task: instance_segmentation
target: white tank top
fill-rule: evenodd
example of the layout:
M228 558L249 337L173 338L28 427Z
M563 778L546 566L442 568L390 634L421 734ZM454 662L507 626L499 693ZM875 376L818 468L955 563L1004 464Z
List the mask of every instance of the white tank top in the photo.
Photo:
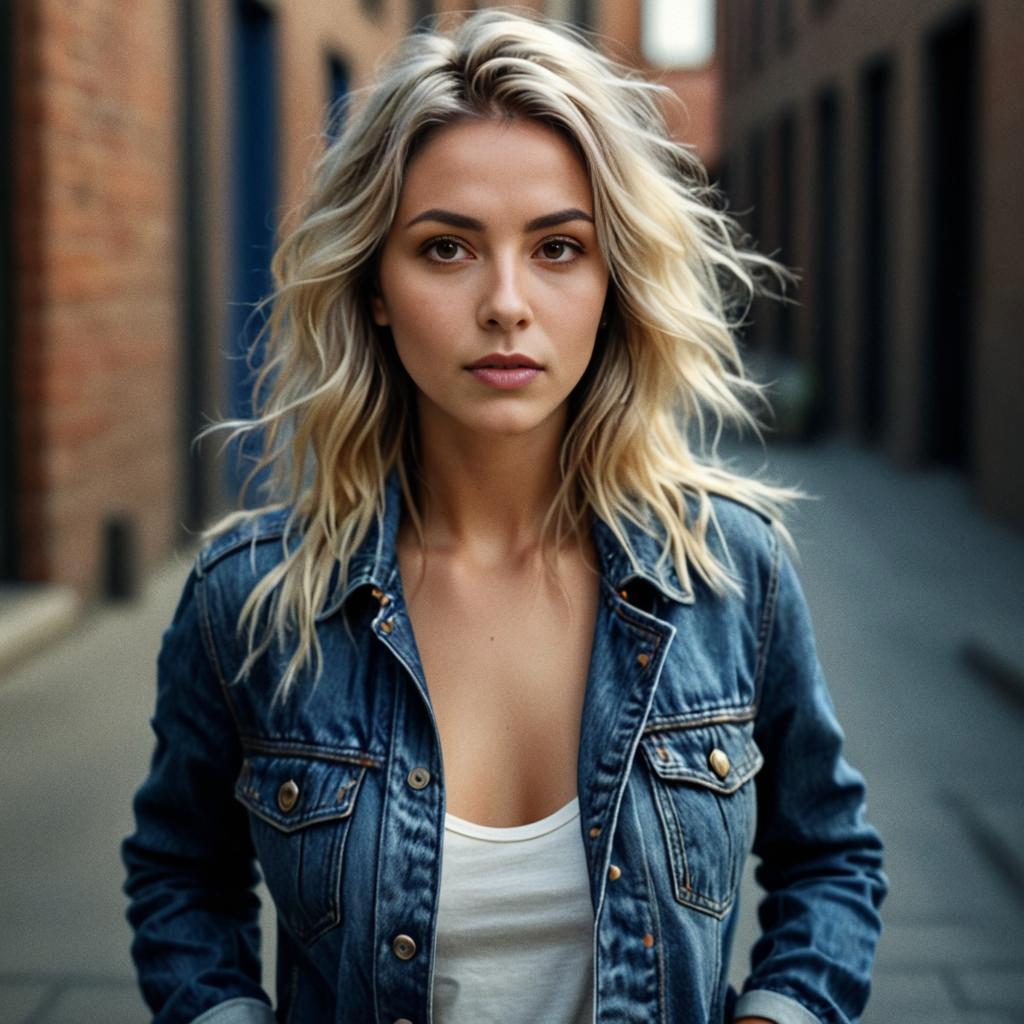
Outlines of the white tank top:
M433 1013L436 1024L475 1024L490 1020L511 1024L592 1024L593 913L579 819L578 797L547 817L525 825L505 828L478 825L446 813L433 991Z

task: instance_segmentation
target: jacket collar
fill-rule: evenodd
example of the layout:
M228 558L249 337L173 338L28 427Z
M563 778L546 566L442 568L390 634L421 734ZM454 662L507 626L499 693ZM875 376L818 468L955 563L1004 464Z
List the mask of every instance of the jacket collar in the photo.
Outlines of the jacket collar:
M666 599L685 604L694 603L693 591L683 589L671 561L659 568L657 563L661 550L661 542L631 521L620 517L619 522L637 558L634 562L609 525L595 514L593 518L592 536L603 578L618 592L634 580L642 579L659 591ZM342 593L339 575L336 570L334 591L317 619L325 618L336 612L358 588L369 585L384 593L393 586L397 571L397 536L403 505L403 496L397 467L392 467L385 480L383 516L373 520L363 540L349 561L348 579Z

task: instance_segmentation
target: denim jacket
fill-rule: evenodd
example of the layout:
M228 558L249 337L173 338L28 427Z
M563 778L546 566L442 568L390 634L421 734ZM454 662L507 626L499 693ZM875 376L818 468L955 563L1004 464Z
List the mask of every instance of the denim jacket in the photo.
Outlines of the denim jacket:
M192 568L159 654L153 766L135 798L136 830L123 844L133 954L144 995L159 1024L200 1020L207 1024L424 1024L429 1023L445 808L440 742L402 588L395 551L403 498L394 469L387 478L385 508L351 561L346 589L334 587L316 621L326 668L317 685L302 676L285 704L270 701L288 653L272 646L243 680L233 681L246 649L235 629L239 608L255 582L282 558L283 513L265 515L205 546ZM661 543L624 520L638 560L633 564L607 524L595 516L591 532L601 568L600 598L582 716L577 780L581 831L593 907L594 1023L699 1024L755 1014L786 1024L854 1022L865 1005L887 883L878 833L864 820L864 779L842 756L843 737L818 663L807 609L795 571L768 522L742 505L714 498L720 531L711 542L743 586L743 597L718 597L698 582L686 592L671 569L656 566ZM761 932L741 994L727 980L744 860L752 850L764 895L758 910ZM278 911L277 1010L261 987L256 863Z

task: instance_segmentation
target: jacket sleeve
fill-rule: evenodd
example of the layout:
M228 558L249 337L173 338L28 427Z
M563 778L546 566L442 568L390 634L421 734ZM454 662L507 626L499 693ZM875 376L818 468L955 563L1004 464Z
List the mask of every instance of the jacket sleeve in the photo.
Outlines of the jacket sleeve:
M889 888L882 866L882 843L876 830L864 820L865 788L863 777L843 758L843 737L816 653L809 611L793 566L773 534L771 579L765 603L762 675L755 738L765 758L757 780L758 819L753 851L760 861L754 875L765 893L757 911L762 933L751 952L751 970L734 1011L734 1017L761 1016L786 1024L845 1024L859 1019L868 998L871 968L882 925L878 910Z
M128 919L134 931L132 951L142 993L154 1015L154 1024L182 1024L196 1020L267 1024L275 1019L267 995L261 988L259 901L253 890L258 878L245 812L232 795L241 760L239 739L212 654L205 645L204 580L192 568L170 626L164 632L158 658L156 708L151 723L157 738L150 771L134 798L135 832L122 843L122 858L127 871Z

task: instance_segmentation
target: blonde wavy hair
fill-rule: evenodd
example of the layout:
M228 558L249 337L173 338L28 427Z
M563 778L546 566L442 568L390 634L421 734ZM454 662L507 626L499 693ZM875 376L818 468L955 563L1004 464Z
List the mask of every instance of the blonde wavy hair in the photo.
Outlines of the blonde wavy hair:
M569 422L560 451L561 485L542 525L542 550L559 550L565 537L582 537L588 510L602 518L635 559L619 517L632 521L663 543L659 567L671 557L681 584L690 589L693 573L719 594L740 587L709 546L709 528L717 527L710 495L726 496L763 512L783 531L781 509L799 493L733 472L716 451L725 425L759 429L753 409L763 401L762 387L746 376L734 335L756 294L773 295L765 280L796 281L790 270L751 249L692 148L670 137L656 98L675 99L673 92L604 54L585 32L524 9L487 8L468 15L448 33L429 26L402 39L371 84L353 94L347 125L313 165L308 194L295 227L280 241L271 263L275 288L261 303L273 306L265 325L266 354L253 385L253 418L224 420L203 431L230 429L229 441L255 433L261 450L242 492L259 476L260 506L230 513L203 533L204 541L268 511L287 509L282 560L257 583L240 610L238 632L248 636L248 654L236 678L243 677L272 641L295 644L277 692L285 698L302 668L312 665L318 680L324 667L315 622L337 564L345 587L348 560L384 510L385 477L397 466L408 515L422 546L423 532L415 492L419 456L413 385L394 351L389 329L376 326L369 311L379 253L399 204L406 165L431 132L464 119L530 117L556 129L574 146L592 181L597 237L611 274L606 327L599 332L590 366L569 399ZM267 629L257 643L257 624L265 613Z

